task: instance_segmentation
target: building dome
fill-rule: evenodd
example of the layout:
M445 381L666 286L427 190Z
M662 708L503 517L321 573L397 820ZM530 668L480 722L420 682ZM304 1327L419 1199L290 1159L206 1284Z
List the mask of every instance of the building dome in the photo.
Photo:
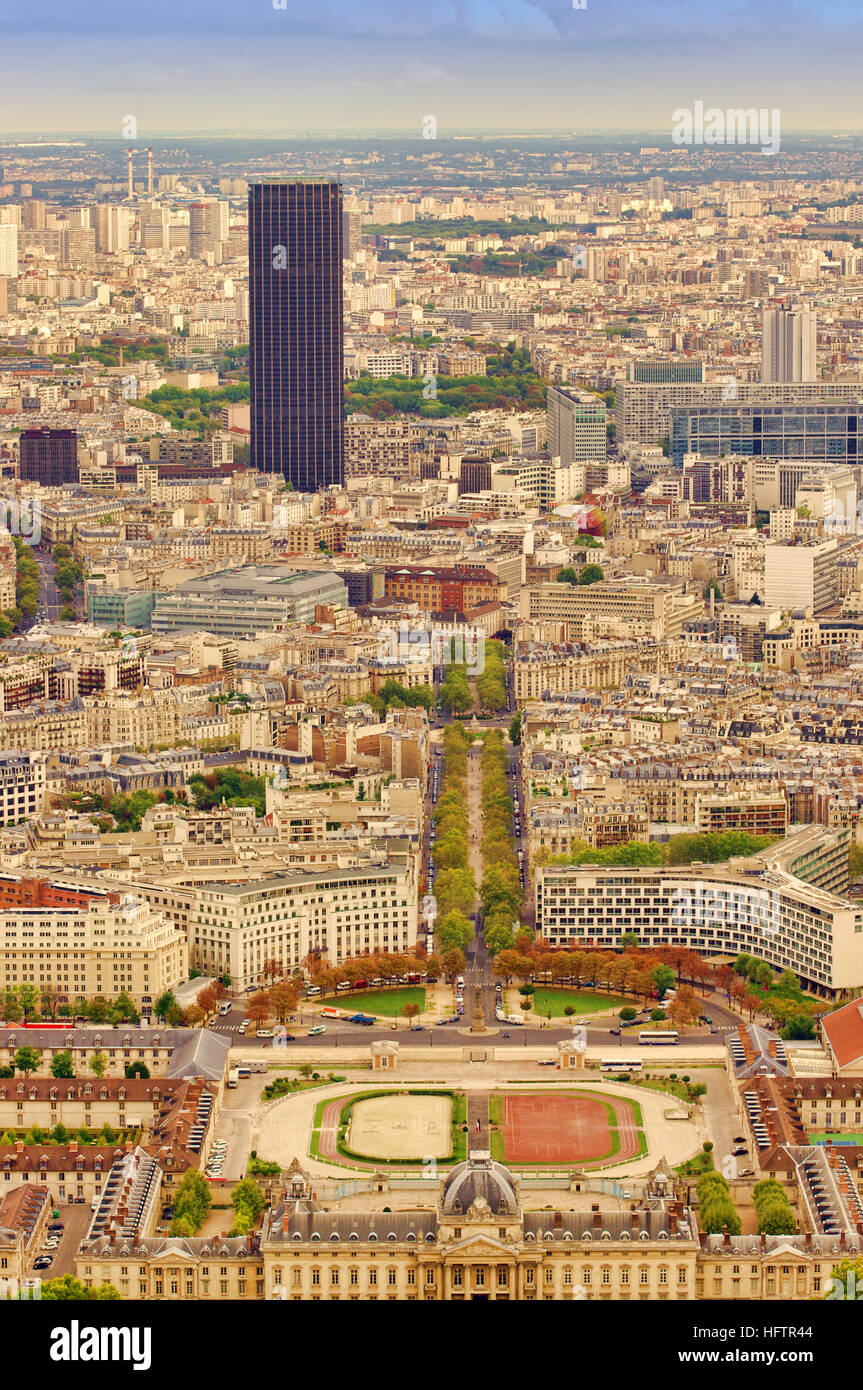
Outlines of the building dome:
M442 1205L442 1214L455 1215L467 1212L478 1198L494 1213L515 1215L519 1209L513 1178L505 1167L492 1159L489 1151L472 1151L466 1161L453 1168L444 1183Z

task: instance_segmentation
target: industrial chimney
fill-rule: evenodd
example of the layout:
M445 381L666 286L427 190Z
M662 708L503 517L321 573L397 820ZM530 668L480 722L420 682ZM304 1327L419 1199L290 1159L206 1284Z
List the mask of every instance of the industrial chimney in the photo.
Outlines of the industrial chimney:
M153 153L152 148L148 148L147 152L148 164L148 195L152 197L153 191Z
M133 153L131 148L127 149L128 169L128 197L131 201L134 195L133 182L133 176L132 157Z

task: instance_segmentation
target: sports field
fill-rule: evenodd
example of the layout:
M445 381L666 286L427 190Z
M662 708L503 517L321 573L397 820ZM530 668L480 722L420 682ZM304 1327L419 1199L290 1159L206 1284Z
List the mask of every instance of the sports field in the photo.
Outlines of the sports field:
M417 1160L448 1157L452 1149L451 1128L452 1101L448 1096L414 1095L379 1096L357 1101L352 1108L345 1144L351 1151L361 1156L386 1160Z
M632 1102L617 1096L588 1092L556 1094L509 1093L501 1097L501 1114L505 1161L516 1164L594 1163L613 1158L624 1160L636 1156L643 1151L643 1134Z

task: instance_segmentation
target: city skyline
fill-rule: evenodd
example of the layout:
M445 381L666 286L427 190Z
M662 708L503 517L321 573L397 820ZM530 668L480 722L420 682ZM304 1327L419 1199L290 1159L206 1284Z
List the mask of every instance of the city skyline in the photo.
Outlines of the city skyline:
M854 60L863 32L863 16L849 0L819 10L799 0L792 5L743 3L730 12L702 1L682 11L665 3L645 9L632 1L591 3L576 11L568 0L426 6L383 4L364 14L337 0L308 13L292 0L250 11L225 2L174 9L161 1L141 15L99 2L80 19L50 0L38 14L40 63L49 85L40 85L38 109L22 66L7 74L7 109L1 123L6 131L111 131L130 110L147 131L190 129L189 112L195 110L194 130L224 129L226 103L236 126L246 129L410 129L432 111L442 129L502 129L511 119L513 82L517 84L523 129L663 129L675 107L701 97L707 105L781 107L785 129L855 129ZM8 16L3 27L9 44L29 42L36 30L30 15ZM290 62L291 85L278 82ZM325 110L326 124L313 114Z

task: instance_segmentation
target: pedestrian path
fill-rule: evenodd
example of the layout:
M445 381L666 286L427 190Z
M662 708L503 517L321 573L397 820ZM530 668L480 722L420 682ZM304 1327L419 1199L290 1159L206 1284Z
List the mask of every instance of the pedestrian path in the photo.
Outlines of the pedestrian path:
M468 1126L467 1145L468 1153L472 1148L488 1149L490 1145L488 1107L489 1096L487 1092L467 1092L467 1122Z

